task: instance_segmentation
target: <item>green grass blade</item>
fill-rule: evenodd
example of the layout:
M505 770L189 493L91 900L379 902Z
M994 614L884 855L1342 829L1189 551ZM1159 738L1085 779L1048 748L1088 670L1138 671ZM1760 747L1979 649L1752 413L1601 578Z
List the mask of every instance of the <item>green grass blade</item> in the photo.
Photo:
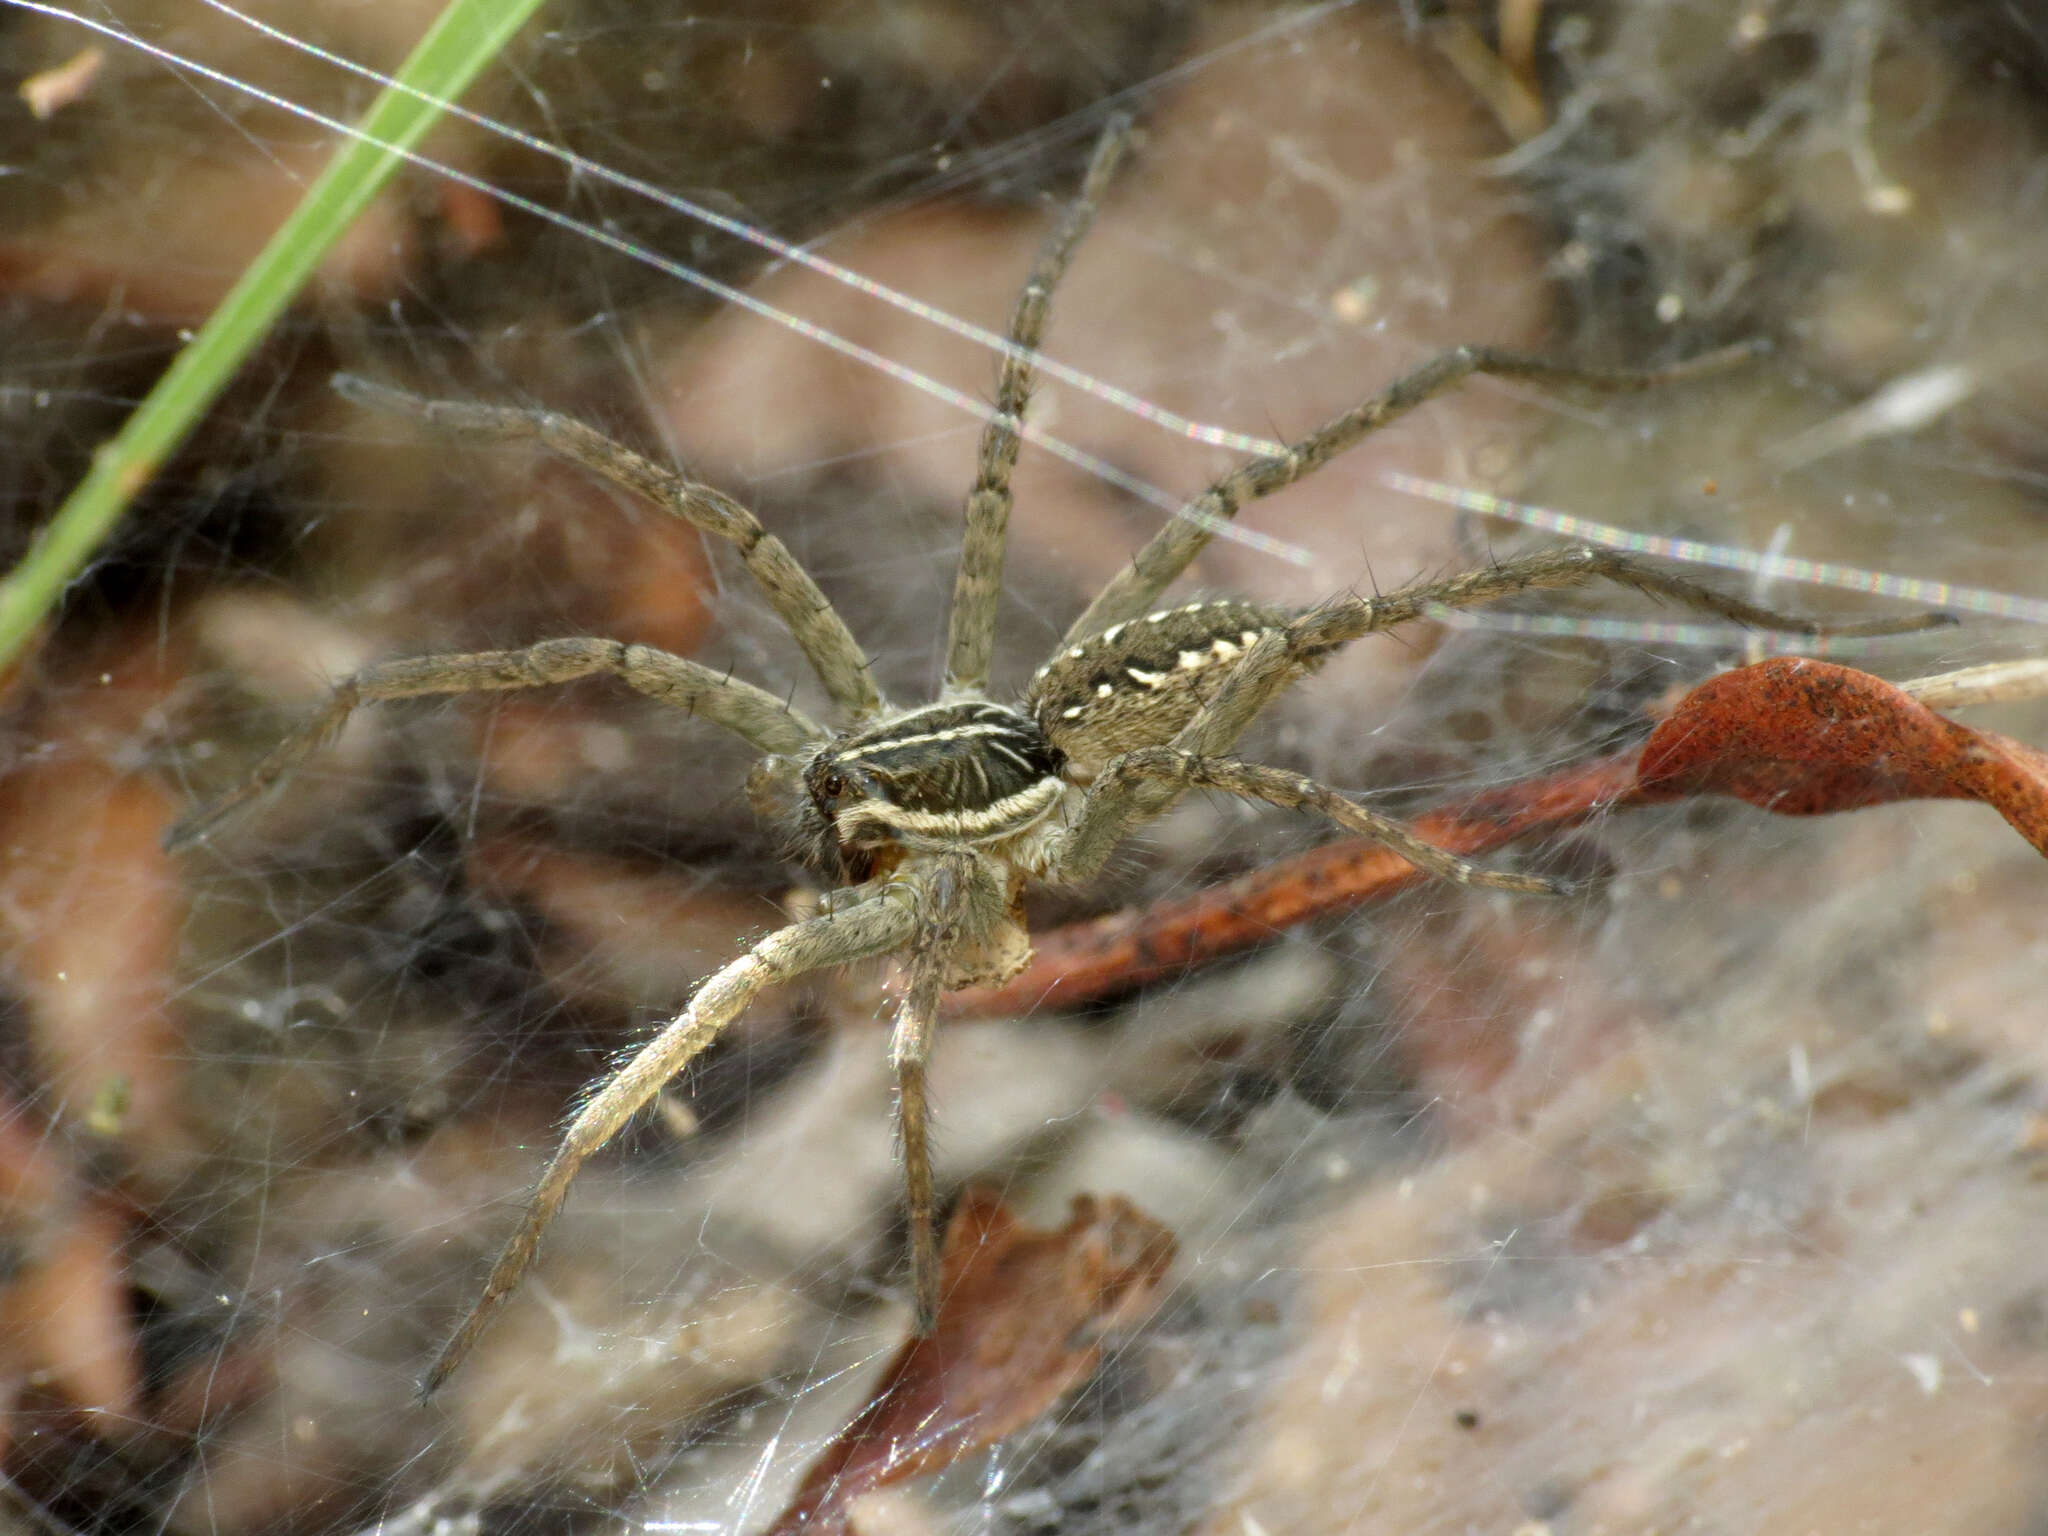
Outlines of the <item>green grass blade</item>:
M304 284L328 250L388 180L403 157L442 114L437 102L456 98L540 5L542 0L452 0L360 122L361 136L348 141L119 432L96 451L91 468L16 568L0 581L0 668L10 663L101 544L133 497L150 481Z

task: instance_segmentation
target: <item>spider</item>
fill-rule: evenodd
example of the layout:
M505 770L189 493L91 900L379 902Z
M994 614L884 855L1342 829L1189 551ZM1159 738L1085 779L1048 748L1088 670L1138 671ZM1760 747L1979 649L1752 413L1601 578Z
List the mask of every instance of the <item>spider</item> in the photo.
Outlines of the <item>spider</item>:
M648 646L595 637L557 638L514 650L424 656L372 665L335 685L329 701L263 758L239 785L176 824L166 843L184 846L330 742L358 706L399 698L527 689L600 675L731 731L765 754L748 779L749 800L764 816L790 806L800 852L835 885L812 916L774 931L700 984L683 1011L601 1085L574 1116L476 1301L421 1380L425 1397L458 1366L528 1269L577 1172L768 986L814 970L907 951L891 1042L918 1330L931 1330L941 1301L926 1076L941 991L1008 979L1030 958L1019 898L1025 881L1080 882L1098 871L1127 834L1197 787L1311 812L1389 845L1430 875L1521 893L1559 893L1562 882L1475 867L1308 777L1228 757L1244 729L1280 693L1349 641L1446 610L1601 577L1751 626L1811 634L1894 633L1942 621L1941 615L1834 625L1784 616L1723 595L1623 554L1581 546L1544 551L1368 598L1349 594L1303 610L1229 598L1161 605L1162 595L1241 506L1289 486L1390 421L1475 374L1632 390L1722 365L1755 349L1732 347L1659 372L1595 371L1479 346L1443 353L1278 453L1240 463L1189 502L1088 605L1015 703L990 698L987 686L1021 427L1051 298L1131 139L1127 119L1106 127L1077 194L1039 249L1011 315L994 410L982 434L949 621L945 683L936 701L902 706L884 699L850 630L784 543L735 500L554 413L428 400L345 375L334 381L343 396L477 440L529 440L733 545L846 723L828 729L769 691Z

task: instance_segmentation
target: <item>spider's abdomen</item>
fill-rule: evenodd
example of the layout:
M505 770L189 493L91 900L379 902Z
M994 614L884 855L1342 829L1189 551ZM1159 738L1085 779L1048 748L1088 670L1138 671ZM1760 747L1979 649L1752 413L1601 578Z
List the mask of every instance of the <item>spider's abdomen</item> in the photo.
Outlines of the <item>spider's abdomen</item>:
M1094 773L1121 752L1168 744L1220 687L1237 660L1263 635L1286 624L1290 610L1236 599L1216 599L1166 608L1114 626L1063 651L1035 674L1024 700L1047 740L1085 773Z
M1064 794L1064 757L1029 715L991 702L930 705L839 738L817 754L804 771L809 802L854 878L867 878L874 861L860 852L892 844L910 847L960 843L989 844L1021 834L1042 819Z

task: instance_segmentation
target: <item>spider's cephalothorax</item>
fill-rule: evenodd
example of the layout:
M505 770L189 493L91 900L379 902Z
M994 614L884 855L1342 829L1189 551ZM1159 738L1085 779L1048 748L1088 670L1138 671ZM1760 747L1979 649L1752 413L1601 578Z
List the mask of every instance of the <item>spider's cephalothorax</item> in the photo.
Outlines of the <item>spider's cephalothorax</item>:
M883 723L840 735L811 759L804 772L804 796L799 811L801 844L816 854L819 868L838 867L850 884L891 872L902 852L966 845L1006 856L1059 806L1070 788L1062 774L1066 758L1028 714L992 702L941 703L895 715Z
M428 656L373 665L338 684L326 706L279 744L233 790L179 822L167 841L182 844L289 772L337 732L357 706L380 699L521 689L601 675L732 731L765 755L748 787L759 807L794 800L801 841L816 867L845 881L809 917L773 931L697 987L686 1009L594 1093L574 1118L474 1305L422 1381L428 1393L457 1365L529 1266L577 1171L770 984L875 956L903 954L903 994L892 1034L918 1325L928 1331L941 1301L924 1075L943 989L1011 974L1030 955L1017 898L1025 877L1079 881L1099 870L1126 834L1196 786L1318 814L1387 844L1427 874L1524 893L1560 889L1537 877L1478 869L1313 779L1228 756L1255 715L1337 648L1368 634L1500 597L1605 578L1748 625L1813 634L1894 633L1943 621L1940 615L1833 625L1789 618L1698 586L1629 555L1581 547L1547 550L1368 598L1350 594L1300 612L1227 599L1162 606L1161 596L1242 506L1294 483L1391 420L1473 374L1631 389L1752 355L1736 347L1657 374L1595 372L1485 348L1461 348L1434 358L1282 451L1240 463L1167 522L1077 618L1015 708L986 701L1010 504L1009 485L1049 300L1126 144L1127 123L1111 123L1077 198L1040 251L1018 301L964 523L941 702L903 711L883 701L852 632L786 546L731 497L648 461L575 421L548 413L428 401L355 380L336 380L344 394L477 439L530 439L733 545L847 726L829 731L777 694L656 648L592 636L548 640L517 650Z
M1156 610L1061 648L1034 676L1018 707L976 699L936 703L839 735L805 764L798 816L798 851L815 867L855 884L891 872L905 852L966 846L982 850L1022 872L1045 876L1061 825L1077 811L1084 785L1121 753L1169 744L1220 688L1234 664L1262 637L1280 632L1291 615L1284 609L1233 599L1214 599ZM1293 670L1309 669L1321 656L1303 655Z

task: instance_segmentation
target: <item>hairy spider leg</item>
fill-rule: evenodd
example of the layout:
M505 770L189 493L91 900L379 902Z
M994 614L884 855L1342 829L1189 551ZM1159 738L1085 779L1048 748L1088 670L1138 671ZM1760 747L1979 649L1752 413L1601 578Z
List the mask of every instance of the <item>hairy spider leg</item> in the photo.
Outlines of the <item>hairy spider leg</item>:
M613 1075L575 1116L528 1199L524 1213L501 1252L480 1295L420 1381L419 1396L425 1400L459 1366L537 1257L543 1234L559 1210L583 1162L605 1145L769 985L783 983L808 971L845 964L897 948L916 934L923 894L915 877L901 877L870 889L865 900L773 932L699 985L685 1010Z
M1725 369L1759 354L1762 344L1749 342L1717 349L1663 369L1621 370L1584 368L1517 352L1481 346L1460 346L1426 361L1378 393L1275 454L1249 459L1224 474L1159 529L1122 572L1110 580L1065 634L1063 648L1144 613L1242 507L1293 484L1389 423L1477 374L1591 388L1608 392L1639 391Z
M929 1137L930 1110L927 1077L939 1004L949 965L972 930L984 930L1003 919L1003 886L983 857L962 851L928 856L927 906L907 964L905 986L892 1026L890 1060L897 1083L897 1131L904 1168L906 1211L910 1228L915 1330L927 1336L937 1324L942 1270Z
M529 441L708 533L733 544L774 612L793 635L828 695L848 715L861 719L878 713L886 706L873 680L865 653L816 583L781 539L768 531L748 508L724 493L657 464L577 420L554 412L430 399L339 373L332 386L351 401L416 417L452 435L496 441Z
M949 623L946 668L948 694L977 693L986 683L990 668L1012 502L1010 479L1019 454L1021 426L1033 384L1033 358L1043 337L1053 294L1066 272L1076 248L1091 227L1102 198L1130 143L1131 118L1119 113L1109 120L1095 148L1080 190L1038 252L1011 314L994 409L982 432L975 483L967 499L962 546Z
M823 743L828 733L776 695L691 661L648 646L594 637L572 637L541 642L518 650L439 654L402 659L366 667L335 685L327 702L283 739L234 788L176 821L165 836L165 847L173 850L191 843L232 812L293 772L313 753L333 741L354 711L367 704L405 698L539 688L594 675L611 675L638 692L724 727L766 753L792 752Z

